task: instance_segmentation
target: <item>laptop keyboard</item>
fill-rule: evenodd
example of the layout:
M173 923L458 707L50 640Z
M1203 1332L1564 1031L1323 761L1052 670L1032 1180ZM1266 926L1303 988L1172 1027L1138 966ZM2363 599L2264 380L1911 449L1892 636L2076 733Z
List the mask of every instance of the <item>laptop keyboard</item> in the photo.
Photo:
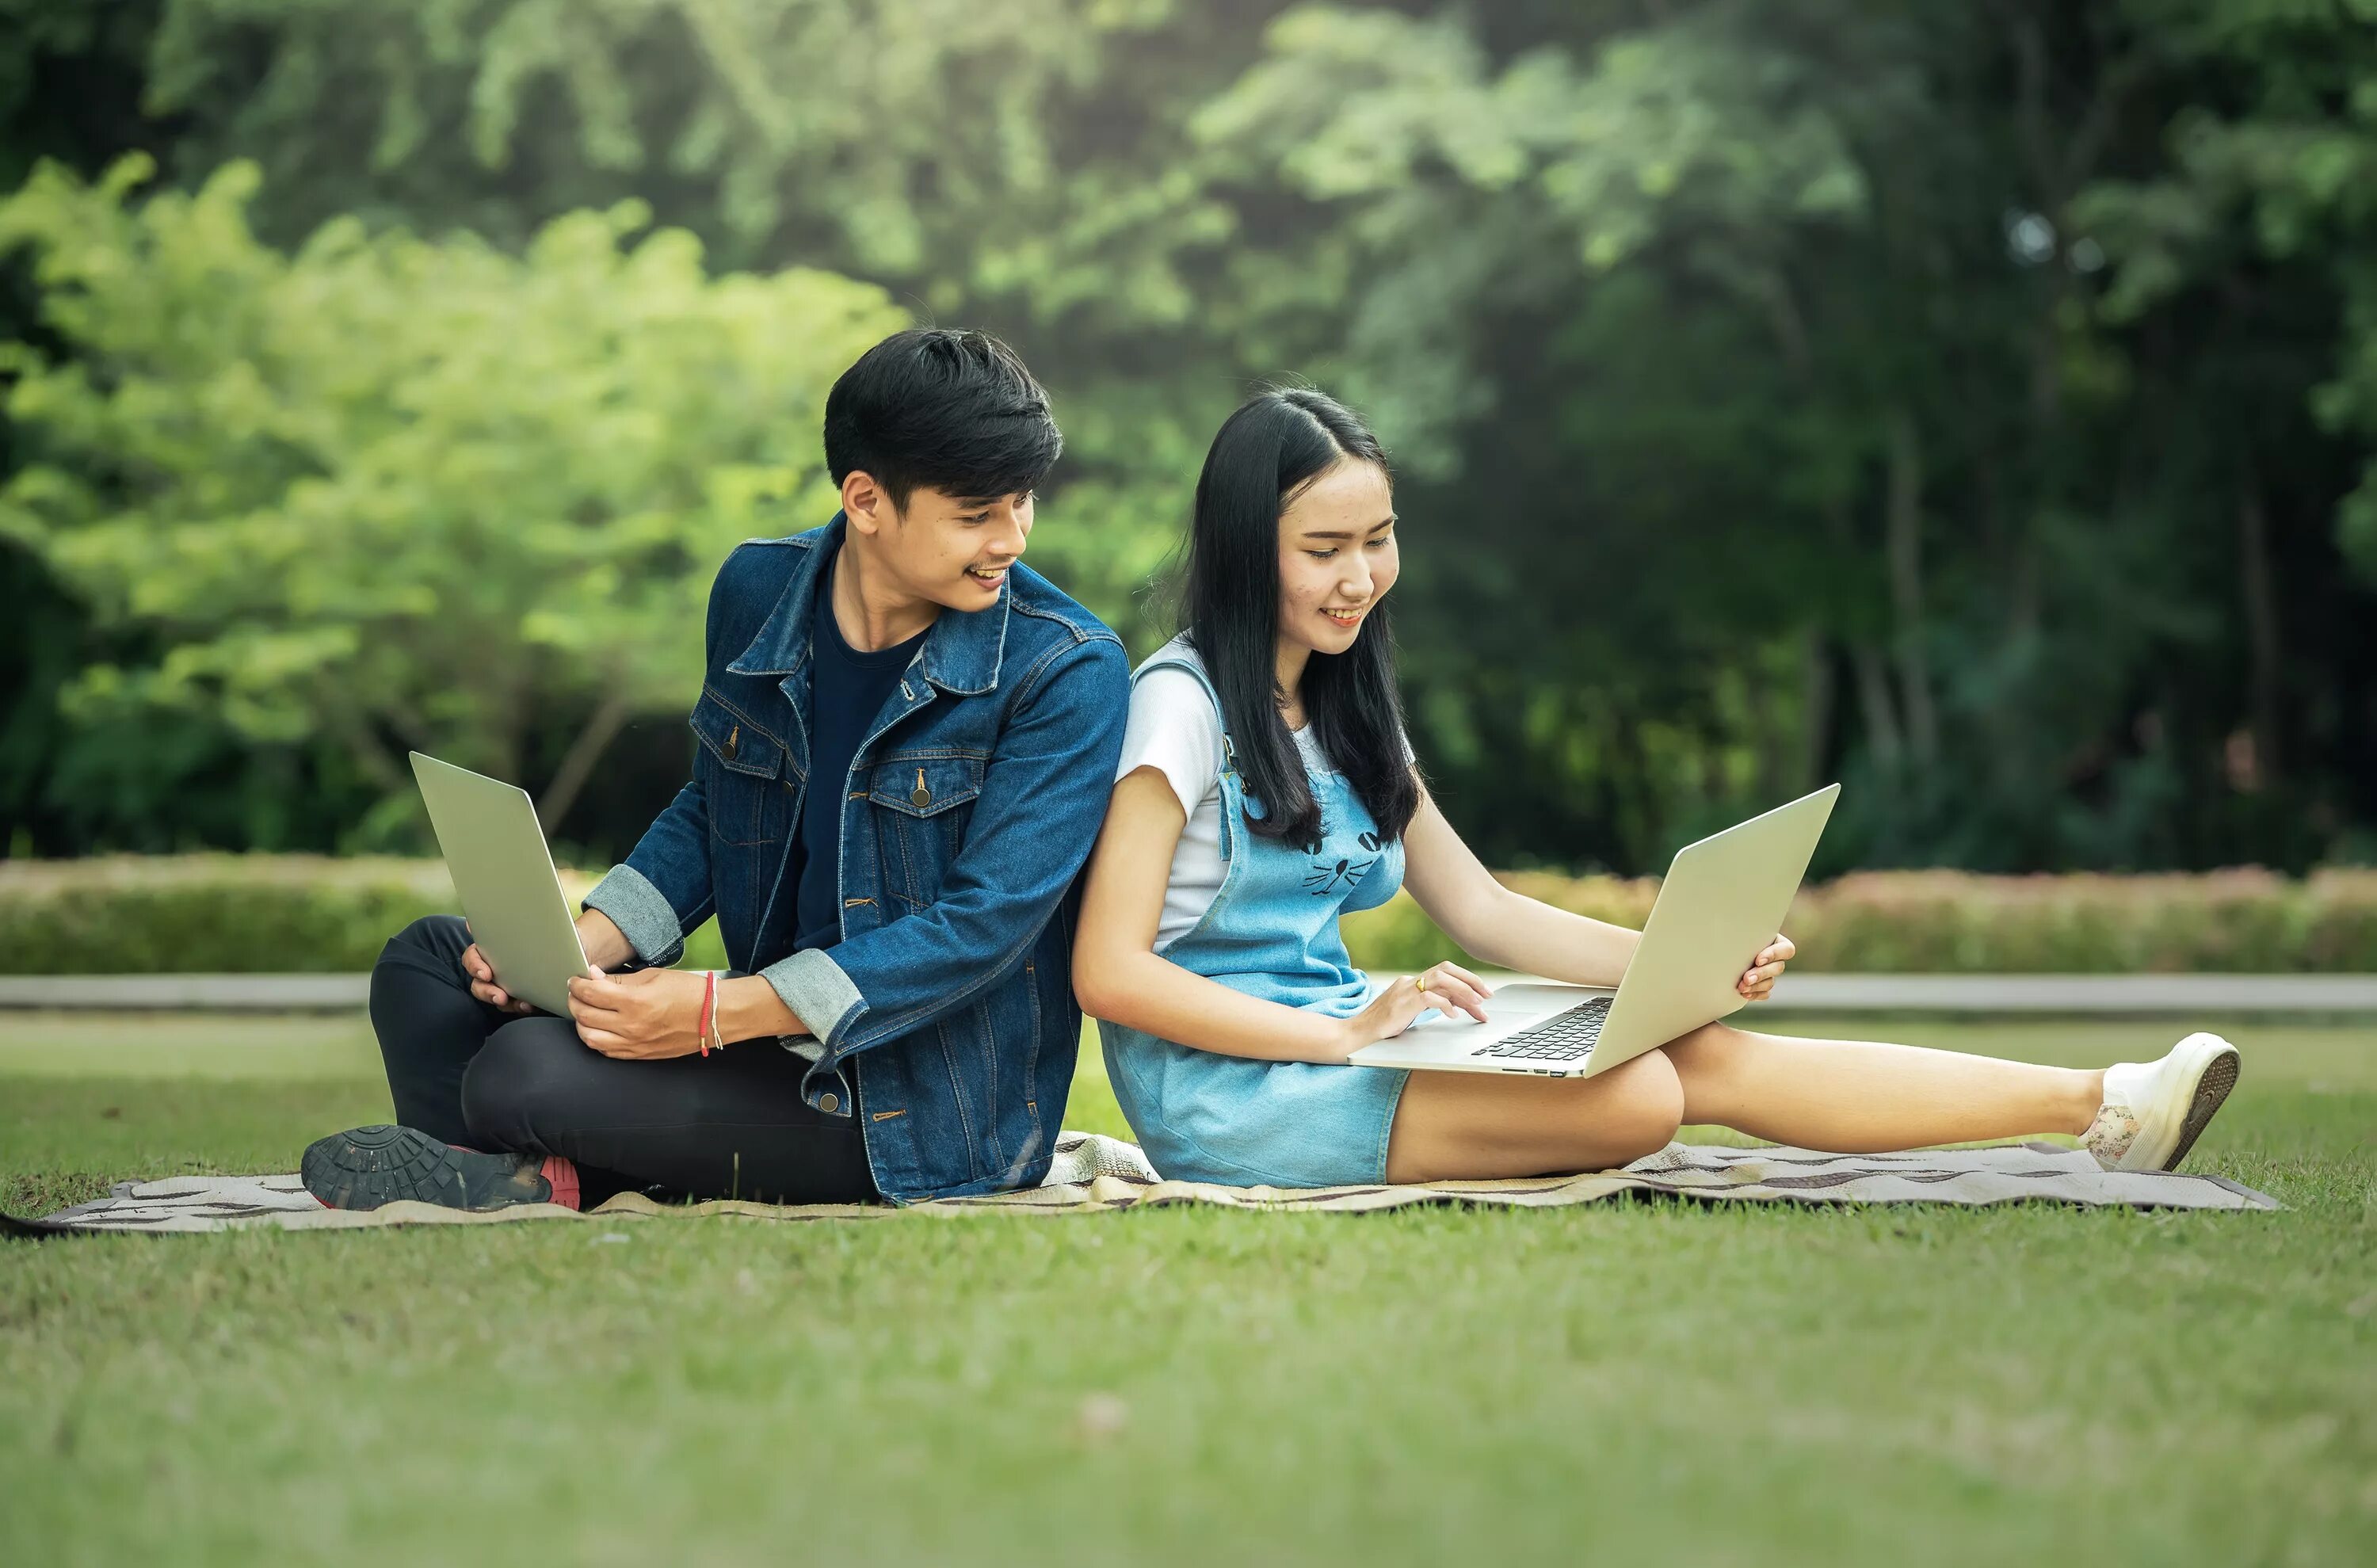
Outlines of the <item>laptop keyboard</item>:
M1530 1060L1572 1062L1588 1058L1595 1047L1614 997L1595 997L1540 1023L1476 1050L1473 1056Z

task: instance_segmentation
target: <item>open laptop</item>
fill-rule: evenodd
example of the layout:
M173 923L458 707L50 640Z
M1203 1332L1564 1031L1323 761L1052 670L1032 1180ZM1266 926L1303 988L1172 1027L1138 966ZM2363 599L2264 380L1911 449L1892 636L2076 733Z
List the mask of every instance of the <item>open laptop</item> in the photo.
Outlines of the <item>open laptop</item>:
M1365 1066L1585 1077L1595 1075L1747 1005L1734 986L1751 960L1780 929L1840 789L1835 784L1690 845L1676 854L1633 957L1615 990L1542 982L1515 982L1498 987L1487 1004L1487 1023L1429 1012L1395 1038L1373 1043L1352 1055L1351 1062Z
M568 979L591 973L530 796L520 788L413 751L409 755L444 857L476 942L486 955L503 989L558 1016L568 1016Z

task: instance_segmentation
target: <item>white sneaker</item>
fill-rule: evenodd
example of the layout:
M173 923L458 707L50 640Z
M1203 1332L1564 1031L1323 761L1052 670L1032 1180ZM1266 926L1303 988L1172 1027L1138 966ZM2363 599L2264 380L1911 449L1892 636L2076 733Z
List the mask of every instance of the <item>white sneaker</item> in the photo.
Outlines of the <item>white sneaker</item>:
M2171 1170L2180 1163L2235 1084L2240 1064L2235 1046L2213 1033L2195 1033L2180 1041L2164 1058L2151 1063L2120 1063L2106 1071L2103 1106L2084 1139L2084 1147L2109 1170Z

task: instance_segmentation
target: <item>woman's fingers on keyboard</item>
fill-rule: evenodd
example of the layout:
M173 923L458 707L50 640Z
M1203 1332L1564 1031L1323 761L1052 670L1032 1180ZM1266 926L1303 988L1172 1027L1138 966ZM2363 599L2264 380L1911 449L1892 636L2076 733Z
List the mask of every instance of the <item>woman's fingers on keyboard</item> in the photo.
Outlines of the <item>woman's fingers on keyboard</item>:
M1447 961L1436 966L1439 972L1457 978L1471 987L1482 997L1490 997L1493 993L1492 987L1477 976L1461 965Z
M1487 1021L1486 995L1480 988L1463 981L1448 981L1444 989L1455 1008L1480 1023Z
M1419 976L1419 988L1447 1015L1464 1012L1482 1023L1486 1021L1486 998L1493 995L1493 987L1453 962L1429 965Z
M1487 1020L1485 1002L1490 992L1478 978L1455 964L1444 963L1432 966L1420 976L1421 990L1448 1016L1456 1011L1463 1013L1479 1022Z

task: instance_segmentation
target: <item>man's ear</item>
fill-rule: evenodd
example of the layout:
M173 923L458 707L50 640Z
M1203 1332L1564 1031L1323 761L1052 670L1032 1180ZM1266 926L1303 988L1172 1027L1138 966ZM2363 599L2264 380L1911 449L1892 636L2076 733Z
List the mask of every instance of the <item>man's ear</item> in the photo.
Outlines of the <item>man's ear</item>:
M871 537L897 519L897 510L884 488L871 475L861 470L852 470L845 475L841 486L842 508L851 528Z

